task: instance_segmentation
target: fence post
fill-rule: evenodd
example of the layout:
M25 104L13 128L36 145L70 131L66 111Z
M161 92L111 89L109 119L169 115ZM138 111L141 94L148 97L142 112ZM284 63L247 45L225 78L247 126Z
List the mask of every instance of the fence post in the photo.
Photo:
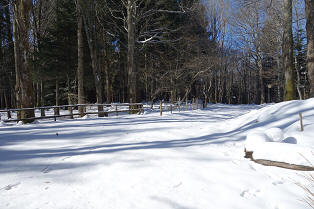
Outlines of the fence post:
M97 104L98 113L98 117L105 117L104 108L102 105L103 104Z
M188 111L188 102L186 97L186 109L185 107L186 111Z
M56 116L60 116L60 110L59 106L56 106L55 109L55 114Z
M44 108L40 108L41 116L41 117L45 117L45 109Z
M198 108L198 98L196 98L196 111Z
M300 122L301 132L305 131L304 130L303 121L302 113L300 112L299 112Z
M190 105L191 112L193 109L194 98L192 98Z
M17 113L17 119L20 120L21 120L21 110L18 110Z
M116 116L118 116L118 107L119 106L115 105Z
M74 119L73 114L73 107L71 105L69 108L70 114L70 118L73 119Z
M170 109L172 115L172 104L170 104Z
M8 119L11 119L11 113L9 109L7 112L7 115Z
M179 96L178 105L178 109L180 113L181 110L181 98Z
M162 101L160 101L160 116L162 116Z
M57 109L58 108L54 107L54 121L56 121Z

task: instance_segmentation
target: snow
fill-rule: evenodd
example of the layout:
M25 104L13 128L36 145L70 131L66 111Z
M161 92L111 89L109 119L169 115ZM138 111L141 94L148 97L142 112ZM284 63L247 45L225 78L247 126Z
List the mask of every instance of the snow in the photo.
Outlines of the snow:
M242 209L250 208L283 209L301 209L309 207L301 201L305 194L296 184L309 185L302 176L307 173L274 167L265 167L244 158L244 149L249 144L252 148L255 157L305 164L313 161L314 99L295 101L269 105L230 105L214 104L204 110L164 112L163 117L156 111L148 111L143 115L126 115L103 118L88 117L73 120L43 121L26 125L0 122L0 208L19 209L23 208L34 209L66 209L70 208L83 209L89 208L126 209L156 208L201 209L205 208ZM303 112L305 132L300 132L299 121L299 112Z
M279 128L278 128L274 127L276 128L271 128L267 130L266 131L266 135L272 140L270 141L278 142L282 141L284 137L284 135L283 131Z
M285 102L268 106L260 110L256 120L264 125L256 129L252 129L246 138L245 145L246 150L253 151L253 155L254 159L264 159L283 162L300 165L313 166L314 160L313 143L314 133L312 127L314 127L314 99L310 99L305 101L299 101ZM305 131L301 132L299 115L300 111L303 114ZM272 126L276 127L268 128Z

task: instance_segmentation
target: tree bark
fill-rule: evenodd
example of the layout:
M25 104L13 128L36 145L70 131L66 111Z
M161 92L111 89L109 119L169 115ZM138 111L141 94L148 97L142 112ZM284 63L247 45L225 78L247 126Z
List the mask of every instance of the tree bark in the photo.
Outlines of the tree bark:
M285 73L285 89L284 100L287 101L296 99L296 93L295 78L294 74L293 53L293 45L292 24L292 0L285 0L283 1L284 11L284 18L283 23L284 21L283 36L283 62Z
M264 104L265 102L265 93L264 78L263 67L262 63L262 59L261 50L259 49L258 48L257 57L258 55L257 62L259 73L259 78L260 94L260 104Z
M57 77L56 76L55 85L55 95L56 99L55 97L56 102L55 105L58 106L59 106L59 82Z
M29 34L30 28L30 14L32 6L32 0L17 0L13 2L14 20L14 42L15 56L16 78L16 86L17 100L19 100L19 106L23 108L30 108L34 107L35 100L30 69L29 61L30 57ZM24 110L21 114L21 119L22 119L24 123L32 122L34 120L23 120L24 119L35 117L34 110Z
M134 102L138 102L136 100L136 72L134 60L135 44L135 22L134 18L136 10L136 4L134 0L128 0L127 11L127 15L128 35L128 55L127 59L128 59L127 65L128 73L128 87L129 95L128 95L130 103Z
M41 95L40 102L41 106L42 106L46 105L44 103L44 85L42 80L41 79L40 92L40 97Z
M77 70L78 88L78 104L83 104L85 103L84 86L84 52L83 33L83 20L79 8L77 9L78 17L78 26L77 30L78 44L78 65ZM82 117L84 116L84 108L83 106L79 106L78 109L81 118Z
M105 79L106 85L106 103L109 104L112 102L111 82L110 73L109 65L108 61L107 46L107 40L105 31L103 31L104 53L104 58L103 56L104 62Z
M95 1L96 0L90 0L92 1L85 2L81 0L79 3L79 5L82 12L84 8L83 18L85 30L89 47L91 59L94 78L96 90L96 94L97 104L103 104L104 100L103 99L103 83L100 66L99 53L97 45L98 39L97 35L98 31L99 25L96 20ZM102 105L98 106L99 117L104 117L103 109Z
M312 0L307 0L305 1L306 5L306 16L307 22L306 21L307 40L307 69L310 82L310 97L314 97L314 1Z

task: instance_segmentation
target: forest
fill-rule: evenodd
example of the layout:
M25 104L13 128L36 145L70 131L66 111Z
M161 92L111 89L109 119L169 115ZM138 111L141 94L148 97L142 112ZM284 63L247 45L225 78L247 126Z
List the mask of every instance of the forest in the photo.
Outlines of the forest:
M10 108L25 108L51 105L124 102L154 102L161 100L175 102L198 98L206 103L247 104L259 104L314 97L314 0L177 0L8 0L0 0L0 101L1 109ZM32 117L33 111L24 111L22 118Z

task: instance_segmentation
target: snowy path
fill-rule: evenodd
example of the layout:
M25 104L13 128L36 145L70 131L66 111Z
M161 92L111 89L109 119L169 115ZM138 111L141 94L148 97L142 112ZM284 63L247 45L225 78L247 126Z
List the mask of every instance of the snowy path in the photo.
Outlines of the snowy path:
M140 209L155 208L194 209L225 208L239 209L250 208L290 209L307 208L301 200L303 193L293 182L301 180L297 172L277 168L265 167L253 163L243 158L243 142L248 131L258 127L252 119L258 106L235 106L215 105L204 111L183 112L172 114L167 113L161 117L156 113L151 113L140 116L123 116L100 119L82 119L51 122L43 122L36 124L17 126L0 126L0 208L29 209L67 209L71 208L82 209L95 208L104 209ZM250 114L242 115L253 110Z

